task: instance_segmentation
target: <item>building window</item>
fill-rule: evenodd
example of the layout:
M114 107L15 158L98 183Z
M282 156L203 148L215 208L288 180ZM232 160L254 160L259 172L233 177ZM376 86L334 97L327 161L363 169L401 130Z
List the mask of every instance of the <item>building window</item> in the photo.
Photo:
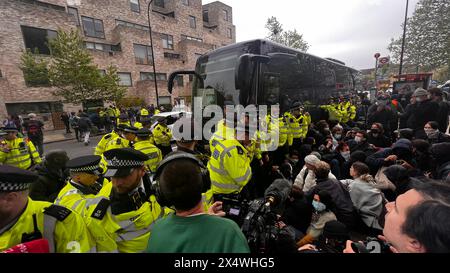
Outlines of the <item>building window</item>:
M183 0L181 1L184 5L189 6L189 0Z
M125 72L120 72L116 74L118 75L120 80L119 81L119 85L122 86L128 86L128 87L132 86L132 82L131 73Z
M182 75L178 75L176 78L177 84L179 87L183 87L184 86L184 82L183 77Z
M165 58L174 59L180 59L181 55L179 54L172 53L166 52L164 52L164 56Z
M42 54L46 55L50 55L50 49L47 42L51 39L56 38L57 34L56 31L38 28L23 26L21 26L23 36L25 45L26 48L31 50L34 53Z
M119 52L121 51L121 47L120 44L115 45L99 43L91 42L85 42L85 46L87 49L96 50L107 52Z
M193 82L194 78L194 77L191 73L189 76L189 82Z
M229 21L229 15L227 10L223 10L223 18L225 21Z
M232 29L231 28L227 28L227 37L231 39L232 37Z
M71 17L76 26L80 26L79 16L77 8L69 7L67 7L67 11L68 13Z
M120 25L137 29L146 31L150 31L149 30L148 26L146 26L129 22L117 19L116 20L116 25Z
M86 17L82 16L83 27L84 33L86 36L98 38L105 38L103 24L102 20Z
M136 64L151 64L153 60L152 55L151 48L150 46L134 44L134 48L135 60Z
M130 0L130 7L131 11L136 12L138 12L139 14L140 10L139 0Z
M189 21L190 27L195 29L196 27L196 17L193 16L189 16Z
M162 36L163 48L168 49L172 49L174 48L173 43L173 36L165 34L162 34Z
M181 35L181 39L184 40L188 40L200 42L203 42L203 39L189 36L183 35Z
M151 72L142 72L141 71L140 76L141 81L150 80L154 81L154 74ZM165 73L156 73L156 80L159 81L167 81L167 74Z
M203 10L203 21L209 23L209 14L208 10Z
M155 0L154 3L154 5L158 7L165 8L165 1L163 0Z

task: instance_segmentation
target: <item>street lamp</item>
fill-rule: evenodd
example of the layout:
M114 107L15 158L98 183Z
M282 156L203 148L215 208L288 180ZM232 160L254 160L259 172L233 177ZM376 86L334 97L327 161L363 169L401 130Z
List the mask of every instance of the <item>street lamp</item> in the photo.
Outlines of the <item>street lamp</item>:
M399 76L399 78L402 73L403 63L403 59L405 46L406 32L407 20L408 8L409 4L409 0L407 0L406 3L406 9L405 13L404 28L403 33L402 46L400 59Z
M155 57L153 48L152 31L150 20L150 7L153 1L154 0L150 0L148 4L147 14L148 16L148 21L150 40L151 44L152 60L153 69L154 77L154 81L156 96L156 105L159 109L159 99L157 82L156 75L155 61Z
M376 53L374 56L376 60L375 65L375 89L377 89L377 78L378 62L378 58L381 56L380 53Z

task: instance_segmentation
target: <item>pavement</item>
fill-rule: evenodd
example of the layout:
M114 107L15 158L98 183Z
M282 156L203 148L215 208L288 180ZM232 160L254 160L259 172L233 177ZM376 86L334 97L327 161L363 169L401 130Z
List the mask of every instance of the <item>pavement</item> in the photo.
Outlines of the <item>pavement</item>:
M70 140L75 140L75 134L73 130L71 132L73 133L66 133L65 129L61 130L54 130L44 131L44 138L43 143L45 144ZM105 132L100 131L96 134L92 134L91 132L91 137L92 137L105 134Z

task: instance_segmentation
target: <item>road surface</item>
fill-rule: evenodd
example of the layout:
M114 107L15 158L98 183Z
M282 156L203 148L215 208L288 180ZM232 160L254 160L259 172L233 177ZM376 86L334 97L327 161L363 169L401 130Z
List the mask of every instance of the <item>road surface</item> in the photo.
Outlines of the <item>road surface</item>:
M73 140L58 142L46 144L44 146L44 153L47 153L52 150L61 149L66 151L70 159L77 157L86 155L90 155L94 153L95 148L97 144L100 140L102 136L96 136L91 138L90 139L90 145L85 147L84 143Z

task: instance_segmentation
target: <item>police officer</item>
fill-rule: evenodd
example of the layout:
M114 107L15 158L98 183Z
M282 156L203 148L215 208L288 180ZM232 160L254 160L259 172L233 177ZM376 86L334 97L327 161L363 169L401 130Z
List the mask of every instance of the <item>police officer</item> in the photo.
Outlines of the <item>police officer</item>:
M41 159L33 143L30 141L17 137L18 129L15 127L4 127L2 130L8 134L4 136L4 144L1 146L3 147L0 151L0 164L11 165L23 169L28 169L37 164L41 163Z
M137 128L128 126L122 124L122 128L123 128L121 135L118 136L110 140L106 146L105 151L107 151L113 149L131 147L133 147L136 136Z
M64 188L60 191L56 200L55 199L55 204L69 208L74 211L84 216L84 211L87 199L90 198L94 198L99 192L103 186L110 182L101 175L103 171L100 166L101 156L95 155L88 155L75 158L70 160L65 164L70 173L70 179Z
M148 156L141 152L131 148L123 148L110 150L104 153L108 163L108 169L105 175L107 177L111 177L111 183L109 183L99 192L107 197L99 197L95 202L89 204L87 208L86 217L86 223L97 244L97 250L101 252L128 252L135 253L145 251L153 223L164 215L164 211L156 201L154 195L151 195L151 185L143 178L145 174L145 163L148 159Z
M291 146L298 151L300 150L301 142L302 144L303 128L303 120L304 118L301 112L301 106L300 102L295 102L297 103L294 103L291 109L291 114L289 120L289 128L292 135L292 142Z
M131 125L128 115L124 113L120 114L117 121L117 125L123 124L124 125L131 126Z
M163 155L163 157L170 153L172 151L170 142L172 138L172 134L171 130L167 126L167 119L163 117L158 120L158 124L155 127L152 132L156 146L160 149Z
M242 189L250 180L252 173L250 165L251 160L246 146L251 146L250 131L248 125L245 128L245 139L241 140L238 140L234 138L221 140L213 140L212 143L211 157L208 163L208 169L210 173L211 187L211 191L214 196L214 201L220 201L220 195L234 195L239 194Z
M150 158L145 162L145 166L147 170L153 173L156 172L158 165L162 160L162 154L160 150L155 146L151 138L151 131L145 128L143 128L138 130L136 134L137 136L137 141L134 145L134 149L145 154Z
M149 114L149 111L143 106L140 111L140 121L142 121L142 119L148 118Z
M73 252L95 252L95 246L92 239L81 216L66 208L46 202L38 201L34 201L28 197L28 190L31 184L37 180L37 175L29 171L10 166L0 166L0 251L8 249L21 244L38 245L50 252L66 253Z

